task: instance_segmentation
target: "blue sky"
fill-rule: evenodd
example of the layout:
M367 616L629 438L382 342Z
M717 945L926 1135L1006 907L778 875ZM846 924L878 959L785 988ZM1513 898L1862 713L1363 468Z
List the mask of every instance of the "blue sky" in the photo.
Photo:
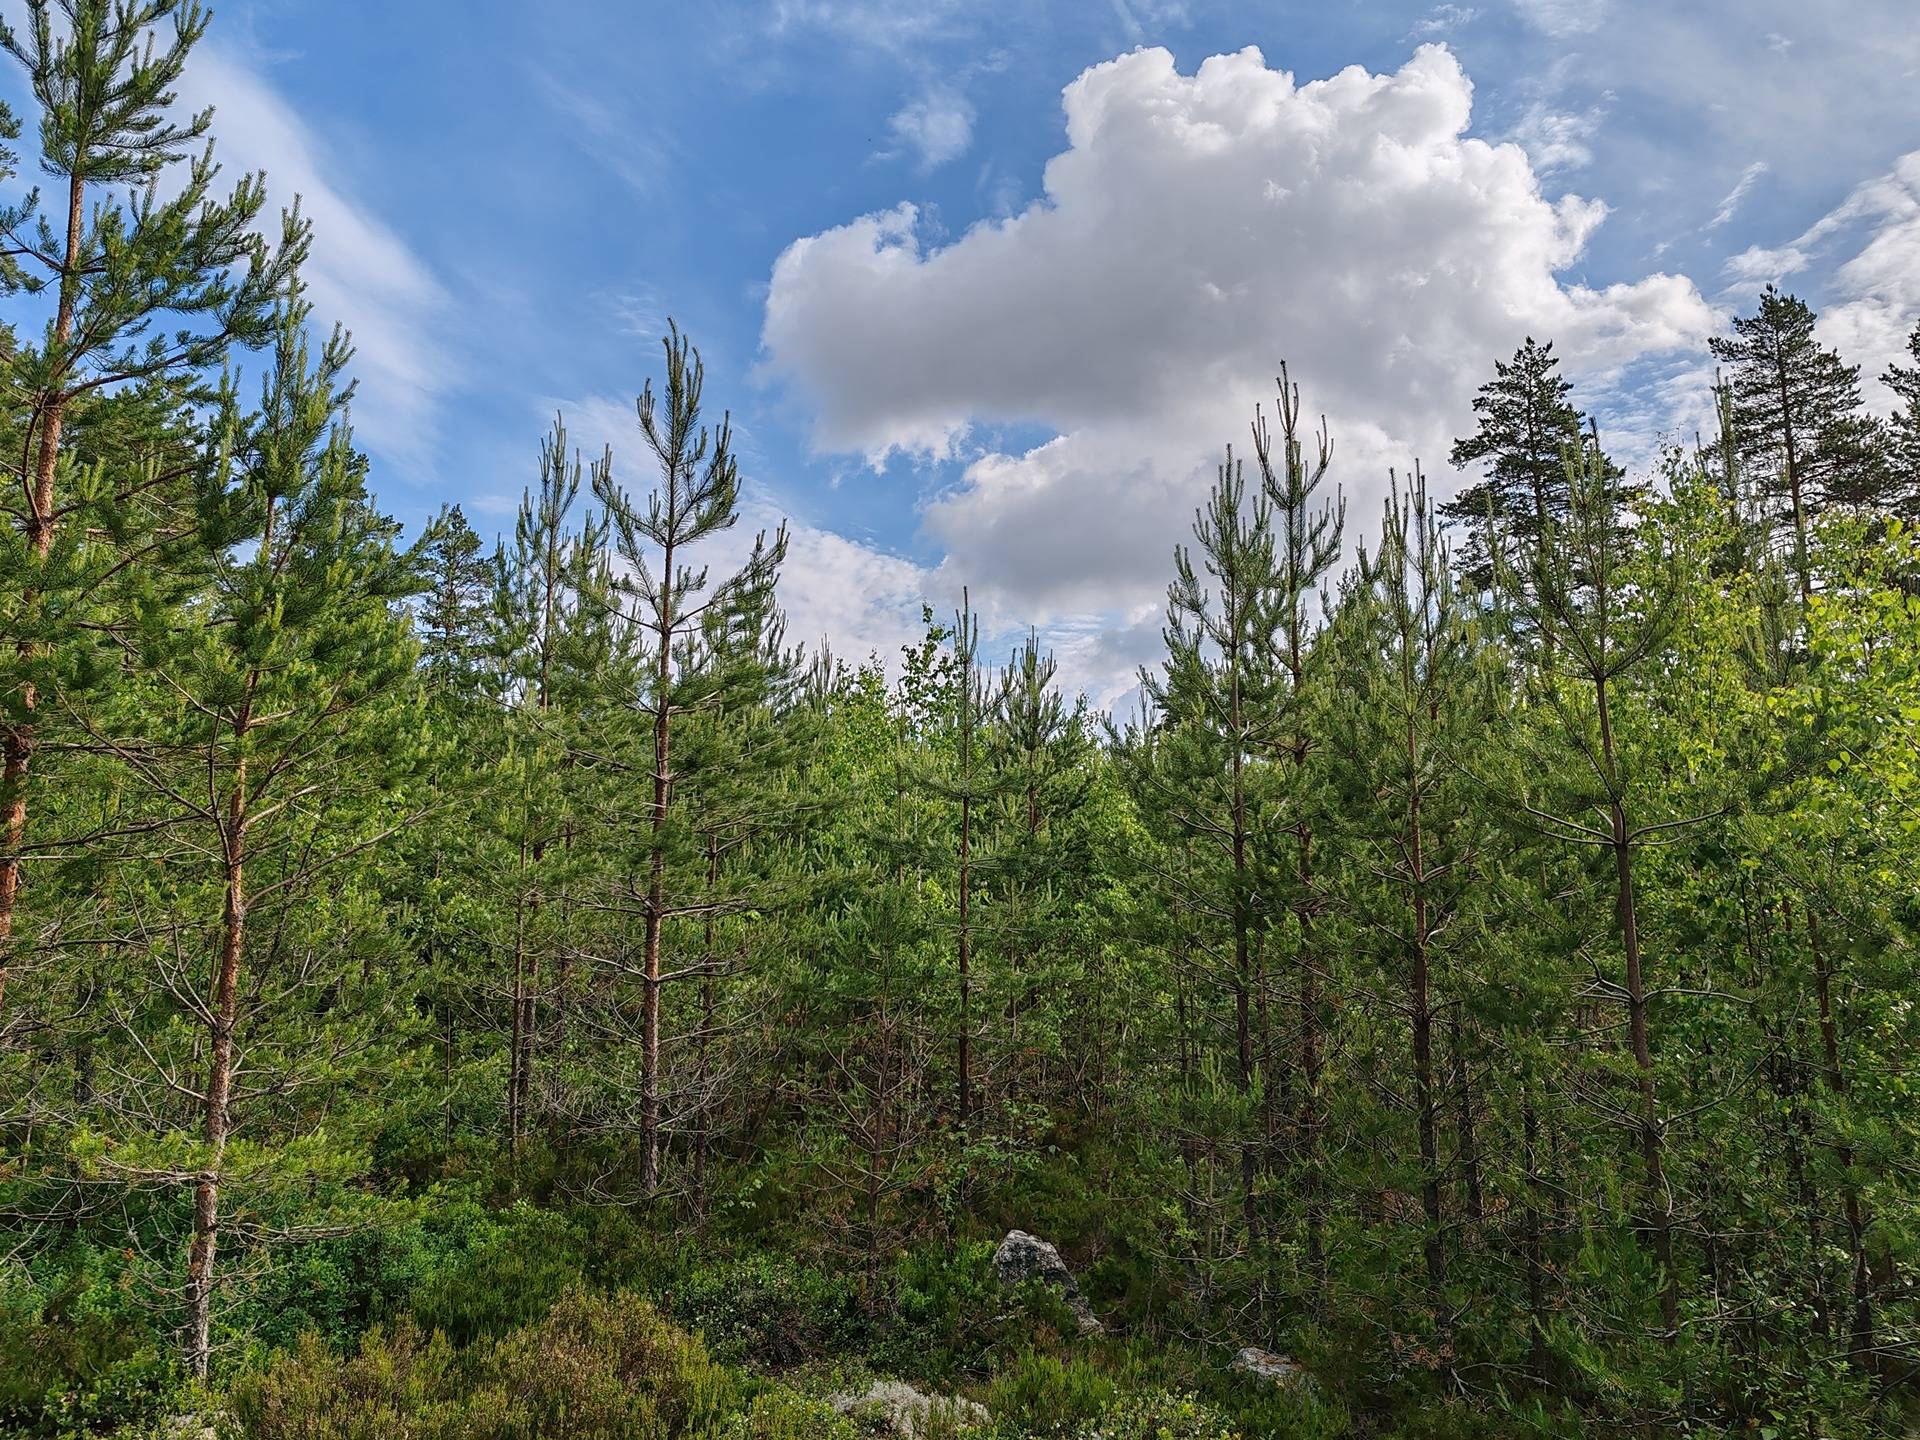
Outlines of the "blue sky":
M364 387L354 415L384 506L412 524L457 499L484 535L507 526L549 416L561 410L577 443L637 459L629 411L670 313L705 353L711 400L735 413L758 521L790 513L797 538L787 598L798 636L826 630L841 651L891 650L914 629L921 595L944 607L970 581L996 636L1037 623L1060 645L1071 681L1113 700L1154 648L1169 552L1219 456L1289 358L1315 411L1326 409L1356 525L1369 523L1388 469L1423 455L1437 489L1454 483L1439 462L1479 379L1525 330L1559 337L1569 371L1633 455L1698 420L1705 337L1774 277L1831 311L1830 333L1876 372L1920 311L1920 29L1912 0L1694 0L1482 0L1477 4L743 0L739 3L223 0L187 98L215 104L219 152L233 168L266 168L277 199L301 191L318 227L314 298L356 332Z

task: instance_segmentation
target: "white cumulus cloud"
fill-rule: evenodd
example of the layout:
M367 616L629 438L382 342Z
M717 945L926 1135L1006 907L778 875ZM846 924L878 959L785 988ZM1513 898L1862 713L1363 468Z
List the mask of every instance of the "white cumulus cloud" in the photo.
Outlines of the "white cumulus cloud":
M1046 166L1045 198L1011 217L983 222L943 249L922 243L913 206L866 216L791 244L774 265L763 330L768 368L811 403L821 450L970 457L960 482L925 507L924 526L948 550L947 577L972 581L994 619L1048 623L1063 637L1106 627L1081 655L1109 666L1093 688L1114 695L1158 640L1149 616L1224 444L1242 449L1255 402L1269 400L1283 358L1303 385L1308 411L1327 414L1357 523L1369 526L1387 468L1422 455L1434 469L1468 421L1473 386L1527 334L1554 339L1571 372L1595 385L1644 358L1703 344L1716 318L1690 281L1666 274L1596 289L1561 278L1606 212L1596 201L1547 195L1522 148L1467 138L1472 86L1448 49L1424 46L1395 74L1354 68L1302 86L1251 49L1210 59L1185 76L1164 49L1143 49L1089 69L1065 89L1067 147ZM1038 424L1055 437L1028 450L979 449L980 425Z

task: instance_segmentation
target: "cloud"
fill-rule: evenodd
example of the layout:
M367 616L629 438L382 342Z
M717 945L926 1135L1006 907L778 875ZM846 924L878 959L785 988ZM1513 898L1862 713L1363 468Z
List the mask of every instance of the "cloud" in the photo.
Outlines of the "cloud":
M887 123L896 144L887 154L912 154L920 174L926 175L964 154L971 144L975 117L974 109L962 94L938 85L890 116Z
M1703 228L1711 230L1724 226L1731 221L1745 198L1762 176L1768 172L1769 166L1764 160L1752 162L1744 169L1734 185L1722 200L1713 215Z
M962 0L773 0L766 12L766 30L776 38L795 31L816 30L879 53L900 54L965 30L968 16Z
M533 78L539 93L563 123L557 129L584 153L624 183L639 197L657 198L667 178L671 161L671 147L655 136L629 110L576 80L537 69Z
M1834 269L1826 287L1831 296L1821 312L1817 326L1821 338L1862 369L1868 403L1881 410L1891 409L1896 397L1877 381L1888 364L1905 360L1906 340L1920 316L1920 149L1902 156L1889 172L1854 188L1838 207L1823 216L1787 246L1777 251L1752 251L1740 258L1755 278L1778 279L1808 266L1815 256L1845 240L1853 252ZM1774 262L1772 274L1762 269L1762 258Z
M312 254L303 274L319 325L338 322L351 331L356 353L354 371L361 383L352 407L357 440L391 460L424 471L434 454L440 400L455 377L456 365L433 333L449 302L439 280L405 242L354 198L336 176L324 143L271 87L231 53L207 45L198 49L180 84L181 103L192 110L213 104L216 152L228 174L265 170L271 207L290 207L296 198L314 228ZM275 210L265 228L271 234L279 221Z
M1604 117L1604 108L1598 106L1578 111L1555 110L1540 101L1530 105L1513 128L1510 138L1524 149L1536 172L1543 175L1559 170L1583 168L1592 162L1593 151L1590 143Z
M1562 38L1591 33L1600 29L1609 8L1608 0L1513 0L1515 10L1528 25L1552 37Z
M1855 187L1842 201L1787 244L1773 247L1752 246L1727 260L1728 295L1750 299L1766 284L1783 284L1807 273L1838 246L1851 245L1851 254L1832 268L1822 287L1829 293L1818 319L1819 336L1851 363L1859 364L1868 382L1863 392L1870 405L1885 411L1894 405L1894 396L1877 381L1887 365L1904 359L1906 339L1920 316L1920 153L1918 149L1899 158L1890 171Z
M1451 3L1443 3L1435 7L1413 25L1408 32L1409 38L1432 39L1445 36L1475 20L1479 14L1478 9Z
M838 658L856 664L877 653L892 674L898 672L901 647L921 639L920 606L940 594L929 572L917 564L820 527L789 519L789 556L779 584L780 603L787 616L789 640L806 643L810 650L823 638ZM775 528L779 520L770 503L759 504L743 521L742 530Z
M1357 524L1370 527L1387 468L1424 455L1432 468L1470 421L1471 383L1529 334L1554 339L1571 372L1602 389L1651 356L1703 345L1717 318L1689 280L1664 274L1598 289L1561 280L1606 212L1592 200L1548 197L1522 149L1467 138L1472 87L1447 49L1428 45L1392 75L1352 68L1303 86L1250 49L1213 58L1183 76L1166 50L1144 49L1089 69L1065 89L1066 146L1045 168L1044 198L1014 216L982 222L943 249L923 242L917 210L905 204L796 241L776 260L764 318L765 368L811 404L816 448L882 458L895 450L964 461L960 480L923 507L927 536L947 547L946 576L967 579L999 618L1142 634L1164 590L1172 545L1184 537L1226 442L1243 449L1254 404L1270 400L1279 362L1291 360L1310 413L1327 412ZM991 425L1036 425L1054 437L1024 449L985 441ZM1100 679L1109 694L1126 678L1117 668Z
M1612 0L1603 8L1575 0L1514 0L1517 7L1549 42L1578 38L1577 64L1567 72L1568 81L1617 94L1616 116L1639 122L1642 149L1634 156L1646 180L1656 181L1679 152L1696 162L1739 164L1764 154L1783 187L1873 173L1914 143L1910 116L1914 82L1920 71L1920 31L1912 0L1835 0L1813 7L1800 0L1716 0L1678 5L1669 0ZM1792 103L1767 103L1768 95L1792 95Z

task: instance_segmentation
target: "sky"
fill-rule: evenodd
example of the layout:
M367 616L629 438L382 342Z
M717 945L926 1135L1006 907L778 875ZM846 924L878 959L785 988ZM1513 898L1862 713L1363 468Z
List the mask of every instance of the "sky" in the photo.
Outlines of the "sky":
M1920 317L1920 23L1913 0L1499 0L1432 5L1326 0L567 0L221 0L184 85L183 104L213 104L217 154L230 172L263 169L276 202L299 197L316 230L310 298L357 342L355 425L382 507L413 526L455 501L486 538L507 529L554 416L588 457L610 445L623 483L648 488L632 407L671 316L703 352L709 408L733 414L748 514L722 551L787 518L792 542L782 593L792 638L890 659L967 585L995 648L1034 625L1058 651L1063 679L1102 705L1121 704L1157 654L1171 558L1229 443L1243 453L1256 403L1270 411L1282 362L1330 433L1352 532L1372 528L1389 475L1419 463L1442 498L1460 483L1444 456L1469 425L1472 391L1526 334L1549 340L1613 450L1640 464L1705 422L1709 339L1773 280L1820 308L1822 335L1875 377Z

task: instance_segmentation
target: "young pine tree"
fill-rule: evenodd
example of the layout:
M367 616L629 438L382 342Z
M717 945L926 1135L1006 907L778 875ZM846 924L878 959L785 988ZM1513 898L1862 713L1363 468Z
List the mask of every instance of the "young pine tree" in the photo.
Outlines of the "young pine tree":
M784 529L771 540L759 535L742 567L710 585L706 568L689 564L691 549L732 527L740 516L739 476L727 417L711 432L701 423L705 371L698 353L674 326L664 340L666 384L659 402L649 380L637 401L638 425L660 477L643 510L613 478L611 464L596 469L593 488L607 513L623 570L613 585L622 618L643 637L645 669L632 706L643 720L650 744L640 861L642 878L629 885L643 922L639 1187L650 1196L661 1184L663 1153L661 1026L665 929L670 918L700 908L697 896L685 904L669 891L670 868L685 836L670 829L674 786L673 745L676 718L716 702L720 682L703 660L703 627L709 611L748 607L743 597L772 590L787 546Z
M1277 825L1291 840L1291 858L1269 857L1274 875L1286 877L1274 887L1290 915L1297 976L1299 1106L1295 1151L1303 1197L1303 1251L1314 1313L1323 1313L1327 1292L1322 1147L1326 958L1315 932L1320 893L1314 852L1316 797L1314 690L1324 666L1312 607L1326 577L1340 557L1345 517L1344 499L1320 497L1332 460L1332 446L1323 424L1310 458L1301 429L1300 395L1283 364L1277 383L1278 450L1264 414L1256 412L1252 436L1264 497L1275 523L1277 572L1272 598L1272 661L1279 669L1268 703L1278 729L1273 752L1284 764L1283 807ZM1278 1067L1270 1054L1263 1063L1271 1075ZM1262 1034L1271 1034L1272 1020L1263 1016Z
M580 860L570 842L579 820L583 774L577 763L582 713L593 706L616 658L608 618L611 590L604 518L590 514L576 529L571 518L586 472L558 418L540 448L538 484L523 494L512 543L495 562L494 645L511 709L500 818L513 899L506 946L509 951L507 1121L509 1148L516 1153L533 1119L543 1017L542 1004L548 958L567 955L566 900Z
M1258 1233L1257 1173L1266 1137L1252 1134L1260 1077L1254 1018L1257 995L1256 950L1271 915L1261 888L1261 846L1272 785L1262 758L1284 749L1293 733L1274 697L1282 686L1280 617L1274 598L1283 586L1271 505L1263 487L1248 498L1242 465L1229 452L1205 506L1197 512L1192 532L1201 564L1217 586L1217 597L1202 580L1193 551L1178 546L1164 634L1169 656L1160 675L1142 671L1142 684L1163 733L1145 775L1162 791L1159 799L1175 829L1193 835L1208 862L1176 872L1196 937L1231 1005L1232 1078L1243 1114L1238 1117L1242 1216L1248 1242Z
M277 244L270 248L254 229L266 196L261 176L246 177L223 199L215 193L208 110L184 118L173 112L174 88L208 19L190 0L31 0L24 33L0 23L0 45L21 64L37 110L40 168L60 186L50 207L37 189L0 213L5 258L0 290L50 298L42 334L5 357L9 389L21 405L19 445L10 445L5 526L0 526L0 571L19 580L7 599L10 646L0 664L0 1002L3 997L20 885L31 771L48 694L71 681L69 648L86 642L96 592L110 575L149 560L164 537L139 523L153 491L179 484L198 462L189 455L126 468L77 467L66 445L68 420L89 398L127 387L142 387L162 413L215 398L207 377L235 348L268 342L309 237L297 214L285 217ZM178 187L164 199L158 186L164 176Z
M1070 706L1055 684L1058 663L1031 632L997 677L994 742L1011 821L998 863L1002 915L995 929L1004 951L1006 972L1004 1086L1009 1099L1024 1097L1030 1078L1031 1060L1056 1047L1061 1015L1040 1017L1054 1032L1046 1041L1031 1033L1022 1038L1022 1023L1045 994L1060 992L1073 947L1068 920L1078 881L1085 875L1087 856L1078 853L1076 821L1088 795L1088 742L1084 701Z
M1654 1006L1662 987L1643 927L1643 901L1636 887L1645 848L1684 820L1653 810L1658 802L1641 767L1630 762L1621 725L1622 703L1638 669L1655 665L1675 619L1672 597L1680 587L1668 555L1641 555L1637 583L1629 583L1628 540L1620 519L1619 473L1591 435L1566 461L1568 504L1565 523L1551 524L1533 544L1515 547L1515 569L1500 575L1509 639L1536 687L1533 707L1544 722L1544 749L1523 761L1521 806L1548 833L1571 845L1596 848L1606 856L1621 971L1597 980L1596 991L1625 1011L1632 1102L1609 1107L1634 1141L1641 1172L1638 1229L1657 1268L1660 1320L1665 1339L1678 1339L1681 1278L1674 1253L1675 1197L1668 1176L1668 1123L1661 1099Z
M336 867L364 854L405 820L409 690L415 655L403 602L417 588L411 561L392 548L397 527L372 510L345 422L347 345L338 332L315 351L307 343L305 306L286 306L259 412L222 423L226 450L202 497L205 593L180 624L148 633L141 658L156 678L154 737L112 744L183 843L177 863L152 871L173 916L148 933L205 937L212 972L202 982L181 971L173 941L157 944L154 962L199 1034L178 1057L138 1046L158 1066L164 1094L187 1094L198 1113L198 1147L187 1170L193 1211L185 1280L184 1357L190 1372L206 1375L229 1179L250 1193L274 1182L278 1169L257 1142L231 1155L237 1122L273 1112L273 1098L300 1088L288 1071L310 1063L338 1072L351 1042L323 1028L288 1041L277 1027L327 1027L338 1019L328 1001L356 978L331 945L304 943L327 913L327 883ZM303 1151L294 1149L280 1178L296 1184Z
M1386 989L1382 1005L1404 1015L1415 1137L1415 1169L1424 1221L1420 1244L1428 1309L1443 1346L1453 1329L1447 1293L1449 1235L1471 1217L1446 1215L1442 1193L1455 1175L1465 1184L1475 1163L1468 1123L1450 1160L1443 1159L1441 1135L1447 1083L1437 1044L1450 1016L1457 1039L1465 950L1475 939L1466 911L1478 841L1477 801L1458 762L1462 750L1486 718L1476 680L1474 638L1418 469L1407 492L1395 484L1386 501L1377 555L1362 554L1337 628L1343 653L1342 706L1328 723L1341 757L1349 847L1359 861L1346 875L1361 950L1378 955Z

